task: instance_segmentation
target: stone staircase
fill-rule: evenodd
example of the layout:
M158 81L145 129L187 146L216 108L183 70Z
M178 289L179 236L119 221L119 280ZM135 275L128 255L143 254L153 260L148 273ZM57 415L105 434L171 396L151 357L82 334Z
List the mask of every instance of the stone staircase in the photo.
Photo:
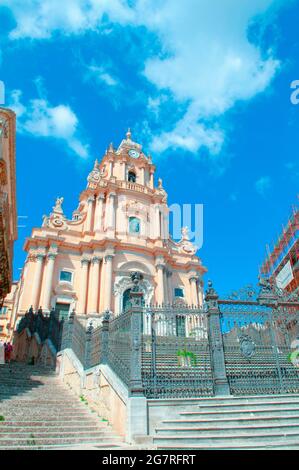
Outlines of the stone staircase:
M261 396L209 398L191 400L195 404L183 411L176 412L176 416L171 416L162 422L155 430L153 442L157 449L170 450L174 449L223 450L240 450L255 449L260 450L273 449L282 450L295 449L299 450L299 395L265 395ZM184 400L171 400L171 408L184 409Z
M0 450L17 449L31 450L36 449L121 449L130 448L116 435L108 424L89 409L87 405L79 399L67 388L61 382L53 370L39 366L31 366L20 363L12 363L11 366L5 365L0 365Z

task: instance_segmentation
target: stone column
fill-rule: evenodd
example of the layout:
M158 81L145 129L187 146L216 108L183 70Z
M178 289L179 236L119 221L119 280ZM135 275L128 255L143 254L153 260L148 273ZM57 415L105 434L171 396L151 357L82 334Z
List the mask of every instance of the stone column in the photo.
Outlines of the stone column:
M104 194L99 194L96 199L96 204L94 222L94 230L97 231L101 231L102 227L103 211Z
M116 194L114 193L110 193L107 198L106 205L105 224L106 231L107 230L115 230L115 200Z
M230 390L226 372L224 351L220 320L220 312L218 302L218 296L210 281L209 282L209 286L205 298L207 306L208 324L208 338L211 356L211 362L213 374L214 388L215 396L230 395Z
M193 276L188 280L190 281L191 299L191 304L197 307L198 307L198 302L197 285L197 277Z
M157 294L156 296L158 304L162 305L163 304L165 300L164 287L164 277L163 273L164 269L164 264L160 262L159 261L156 265L157 273Z
M113 177L113 161L111 161L113 160L109 161L109 176L110 178Z
M90 289L91 295L89 310L89 313L98 313L99 288L100 263L101 259L100 257L96 256L94 256L91 261L91 271L90 269L91 277L91 285Z
M32 287L32 305L35 310L39 307L39 297L41 285L42 275L43 266L44 254L37 253L36 258L36 267L34 279Z
M105 256L105 264L106 262L105 269L105 281L104 279L105 285L105 289L104 296L105 294L104 305L104 310L111 310L111 301L112 289L113 259L113 255L109 255Z
M89 260L86 258L82 258L81 263L82 270L81 295L79 306L77 313L81 314L85 314L86 312L87 289L88 277L88 272Z
M92 216L94 197L92 196L90 196L87 200L88 205L87 210L87 216L86 220L85 231L90 232L92 229L91 225L92 223Z
M167 270L168 269L164 268L163 277L164 287L165 303L168 304L169 304L169 298L168 285L167 274Z
M150 171L150 188L153 189L154 187L154 175L153 171Z
M126 165L125 161L122 161L121 164L121 179L125 181L126 179Z
M44 310L49 311L51 310L51 301L52 289L53 277L54 267L56 255L55 253L48 253L47 257L48 259L47 265L46 268L46 275L44 287L44 301L43 306Z
M155 207L155 221L156 233L156 237L159 238L161 237L161 233L160 216L160 208L158 204Z
M169 303L172 304L173 302L173 292L171 279L172 277L172 272L168 270L167 269L167 274L166 272L167 278L168 293Z
M141 170L140 168L141 174L140 172L141 176L140 183L141 185L145 185L145 167L141 167Z

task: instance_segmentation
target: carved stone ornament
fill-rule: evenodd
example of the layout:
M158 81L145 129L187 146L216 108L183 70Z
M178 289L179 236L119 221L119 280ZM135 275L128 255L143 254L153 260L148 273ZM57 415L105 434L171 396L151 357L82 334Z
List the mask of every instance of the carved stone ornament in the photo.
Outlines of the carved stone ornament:
M249 359L250 358L255 354L255 344L251 337L247 335L242 335L239 339L240 345L240 349L241 353L244 357Z

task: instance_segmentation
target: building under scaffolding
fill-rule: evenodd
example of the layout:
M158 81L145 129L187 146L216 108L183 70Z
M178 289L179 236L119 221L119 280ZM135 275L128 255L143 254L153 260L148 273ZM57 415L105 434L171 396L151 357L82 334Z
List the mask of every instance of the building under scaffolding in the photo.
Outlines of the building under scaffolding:
M287 224L283 229L281 234L272 251L267 244L267 257L261 268L261 274L268 277L277 284L278 287L291 292L296 291L299 287L299 211L297 207L293 207L293 212Z

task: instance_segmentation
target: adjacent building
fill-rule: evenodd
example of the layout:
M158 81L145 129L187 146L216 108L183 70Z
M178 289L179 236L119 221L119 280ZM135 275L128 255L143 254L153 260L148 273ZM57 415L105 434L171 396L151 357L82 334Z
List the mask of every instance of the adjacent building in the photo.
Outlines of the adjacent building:
M27 257L21 277L18 295L18 315L23 315L31 306L35 309L41 308L46 312L56 308L62 318L74 309L78 315L97 317L107 310L117 315L124 310L129 299L132 286L130 274L138 270L142 275L141 286L144 304L156 303L161 305L178 303L197 306L202 305L203 287L202 277L206 270L196 255L196 249L189 239L187 227L182 229L182 239L178 242L173 241L168 232L168 214L167 195L160 178L155 186L155 167L150 156L144 153L140 144L133 141L129 130L117 150L111 144L100 162L96 161L87 179L87 185L80 195L78 207L74 211L71 218L67 218L63 210L63 198L58 197L51 213L44 217L41 228L34 228L30 237L26 239L24 247Z
M280 236L272 251L268 248L268 254L266 259L261 268L261 272L275 282L278 287L289 292L293 292L298 291L299 283L299 213L298 208L293 208L293 212L286 226L284 227Z
M13 248L14 242L17 237L16 189L15 147L15 126L16 120L14 112L8 109L0 108L0 308L2 307L5 296L10 292L12 284L12 270ZM0 318L3 313L0 309Z

